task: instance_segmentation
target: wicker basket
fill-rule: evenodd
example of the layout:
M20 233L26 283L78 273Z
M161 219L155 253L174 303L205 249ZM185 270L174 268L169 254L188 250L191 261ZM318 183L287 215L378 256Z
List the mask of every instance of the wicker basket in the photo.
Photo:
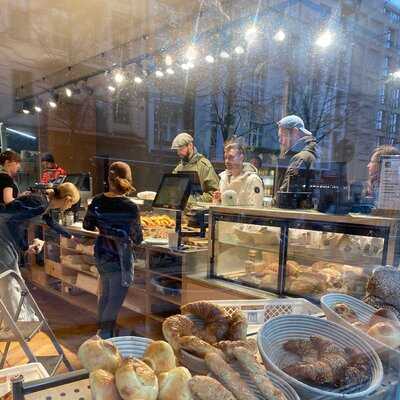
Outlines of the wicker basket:
M383 377L383 369L381 361L373 348L361 338L357 336L351 331L335 323L310 316L292 315L287 315L274 318L267 322L259 332L258 337L258 345L260 353L266 366L294 387L302 399L311 399L320 396L326 396L331 399L339 398L352 399L362 399L377 389L381 384ZM290 376L281 370L291 363L290 354L283 350L283 344L290 339L307 339L313 335L320 335L326 338L342 348L352 348L367 356L371 365L371 376L369 381L356 387L335 389L331 391L326 389L308 385Z
M370 336L361 330L355 327L333 310L334 306L339 303L348 305L353 310L357 316L358 320L364 324L367 324L376 310L375 308L349 295L333 293L325 295L321 298L321 305L328 319L339 324L347 327L357 333L359 336L364 338L378 353L381 357L382 361L399 364L400 362L400 350L391 347Z
M123 358L132 357L138 358L142 358L148 346L153 340L147 338L134 336L122 336L120 337L116 337L108 339L107 340L113 343L117 348Z

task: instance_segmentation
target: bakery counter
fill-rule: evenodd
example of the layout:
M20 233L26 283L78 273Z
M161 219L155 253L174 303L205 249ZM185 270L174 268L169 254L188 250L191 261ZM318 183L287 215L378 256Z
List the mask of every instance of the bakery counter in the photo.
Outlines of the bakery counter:
M184 250L178 251L171 249L166 245L148 244L144 243L135 247L136 258L135 263L135 276L133 285L129 289L118 323L122 327L148 337L159 338L161 333L161 324L164 318L178 311L183 300L183 277L187 275L206 271L208 266L208 248L188 247ZM94 251L94 243L98 233L84 230L80 223L64 227L73 234L77 240L64 238L42 225L32 227L29 234L31 238L38 235L38 229L42 230L41 236L45 239L44 254L40 257L30 257L30 266L27 270L26 278L36 285L56 295L73 304L93 313L97 313L97 300L99 284L99 275L95 264Z
M284 296L300 296L316 301L324 294L331 292L345 293L361 298L365 295L366 284L373 269L378 265L399 265L399 219L352 214L343 216L323 214L315 211L247 208L211 206L209 222L210 230L210 267L208 276L213 279L222 280Z

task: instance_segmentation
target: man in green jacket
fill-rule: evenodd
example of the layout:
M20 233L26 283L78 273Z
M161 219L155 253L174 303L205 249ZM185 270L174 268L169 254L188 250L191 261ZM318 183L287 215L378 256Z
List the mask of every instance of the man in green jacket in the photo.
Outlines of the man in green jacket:
M199 178L203 193L202 195L196 197L196 199L191 198L189 201L212 202L213 194L215 191L219 190L219 179L211 163L208 159L198 152L194 145L192 136L187 133L179 133L174 139L171 146L171 149L176 150L178 155L181 160L180 162L174 170L173 173L184 172L197 172Z

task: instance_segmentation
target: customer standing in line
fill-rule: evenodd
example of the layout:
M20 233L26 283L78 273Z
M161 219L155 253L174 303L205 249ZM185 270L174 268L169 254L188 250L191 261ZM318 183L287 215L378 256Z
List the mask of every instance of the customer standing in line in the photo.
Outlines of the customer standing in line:
M84 229L93 231L97 229L100 232L95 244L95 252L96 266L100 275L100 296L98 306L98 319L99 329L98 334L104 339L114 336L118 314L125 298L129 287L133 281L134 250L132 245L141 243L143 239L139 211L136 205L125 196L133 190L131 168L124 162L114 162L110 167L108 175L109 191L95 197L89 207L83 223Z

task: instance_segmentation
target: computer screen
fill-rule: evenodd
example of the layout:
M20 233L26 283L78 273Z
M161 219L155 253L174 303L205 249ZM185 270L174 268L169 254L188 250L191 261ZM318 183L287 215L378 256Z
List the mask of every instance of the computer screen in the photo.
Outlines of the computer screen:
M165 208L177 210L183 210L186 206L190 193L190 179L188 176L173 174L167 174L163 176L163 177L154 200L152 206L158 208Z

